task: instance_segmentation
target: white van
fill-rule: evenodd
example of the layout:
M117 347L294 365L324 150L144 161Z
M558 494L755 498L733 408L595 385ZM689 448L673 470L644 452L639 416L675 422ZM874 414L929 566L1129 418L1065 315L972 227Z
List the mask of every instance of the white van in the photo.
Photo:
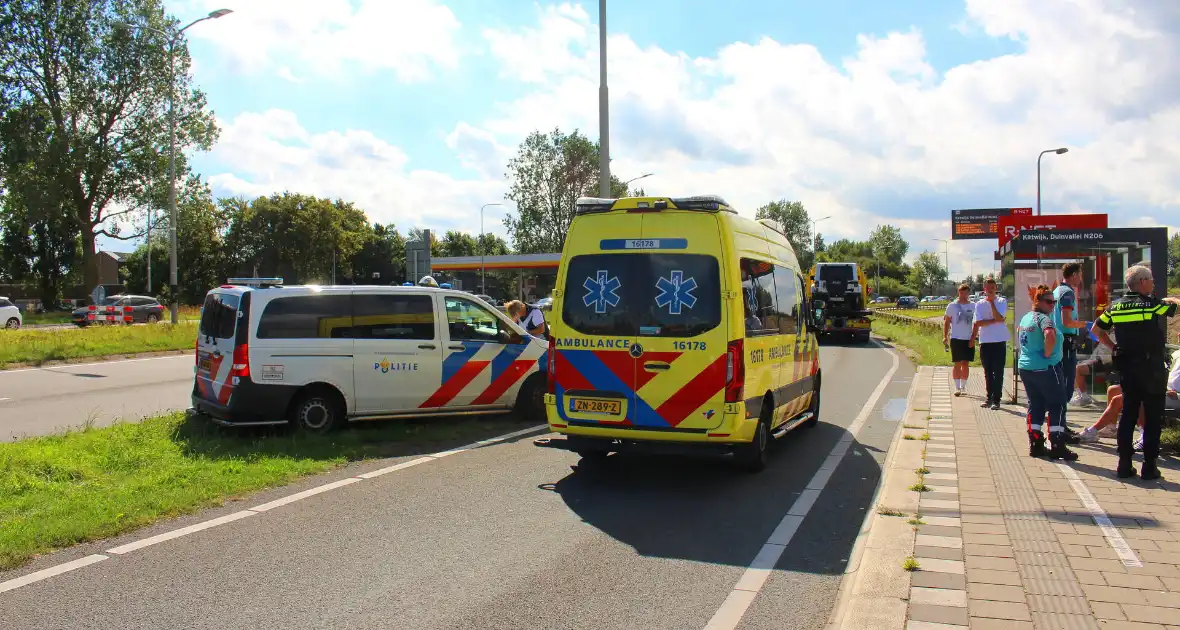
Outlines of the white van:
M230 279L229 283L207 293L197 338L193 410L226 425L293 424L310 432L324 433L353 420L508 412L514 410L538 421L543 415L545 342L534 338L485 302L461 291L428 287L336 286L282 286L280 279Z

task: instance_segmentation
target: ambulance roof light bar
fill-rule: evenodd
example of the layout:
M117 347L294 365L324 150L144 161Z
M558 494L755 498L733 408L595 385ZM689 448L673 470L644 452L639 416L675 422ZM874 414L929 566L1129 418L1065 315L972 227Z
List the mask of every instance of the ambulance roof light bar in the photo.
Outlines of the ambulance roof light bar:
M679 210L700 210L714 212L720 211L737 213L721 196L711 195L702 195L702 196L658 198L654 202L653 210L666 210L670 202ZM576 214L589 214L607 212L611 211L619 200L610 198L592 197L581 197L576 202ZM644 209L648 207L646 202L638 202L638 208Z
M281 277L269 278L260 278L238 277L236 278L228 278L227 283L231 286L246 286L259 288L282 287L285 281Z

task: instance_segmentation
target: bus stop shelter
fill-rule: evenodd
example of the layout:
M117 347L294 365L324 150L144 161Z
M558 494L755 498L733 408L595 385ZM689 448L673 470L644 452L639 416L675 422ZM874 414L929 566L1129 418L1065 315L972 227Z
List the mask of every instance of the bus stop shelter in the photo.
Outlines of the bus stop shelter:
M1014 375L1010 400L1014 403L1019 400L1019 377L1016 368L1019 354L1015 325L1032 309L1032 297L1037 286L1043 284L1053 288L1061 282L1061 267L1070 261L1082 264L1083 281L1077 295L1078 304L1075 316L1086 324L1085 342L1078 354L1079 362L1091 358L1097 347L1097 339L1093 331L1094 322L1113 300L1125 293L1124 273L1128 267L1143 262L1148 264L1157 280L1155 290L1158 298L1166 295L1167 253L1167 227L1136 227L1062 230L1023 230L1003 246L999 253L1001 261L1002 290L1009 303L1008 324L1013 342L1012 366ZM1101 379L1091 374L1086 385L1096 399L1105 399L1106 388Z

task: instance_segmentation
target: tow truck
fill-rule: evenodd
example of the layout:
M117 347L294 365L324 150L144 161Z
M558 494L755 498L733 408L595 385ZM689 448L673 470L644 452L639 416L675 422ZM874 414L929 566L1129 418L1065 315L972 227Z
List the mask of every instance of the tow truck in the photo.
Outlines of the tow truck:
M847 336L862 344L870 339L872 321L870 317L872 313L867 307L872 291L859 265L852 262L817 263L811 270L807 287L807 295L814 308L821 338L836 335Z

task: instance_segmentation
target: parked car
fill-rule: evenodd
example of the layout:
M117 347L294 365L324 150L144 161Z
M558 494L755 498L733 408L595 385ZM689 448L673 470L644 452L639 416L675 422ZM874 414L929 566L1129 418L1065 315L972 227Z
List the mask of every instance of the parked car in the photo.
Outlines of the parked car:
M876 304L888 303L890 300L889 298L882 296L878 296L871 301L871 303Z
M4 328L13 330L21 328L23 324L23 315L13 302L5 297L0 297L0 322Z
M897 304L897 308L913 308L919 306L919 299L915 296L903 296L898 299Z
M548 311L552 309L553 301L553 297L547 297L539 299L534 306L539 309L543 311Z
M118 295L105 298L101 303L76 309L72 313L72 320L75 325L82 327L92 324L105 324L126 323L126 307L130 307L131 323L157 323L162 319L165 308L154 298L145 296L129 295Z

